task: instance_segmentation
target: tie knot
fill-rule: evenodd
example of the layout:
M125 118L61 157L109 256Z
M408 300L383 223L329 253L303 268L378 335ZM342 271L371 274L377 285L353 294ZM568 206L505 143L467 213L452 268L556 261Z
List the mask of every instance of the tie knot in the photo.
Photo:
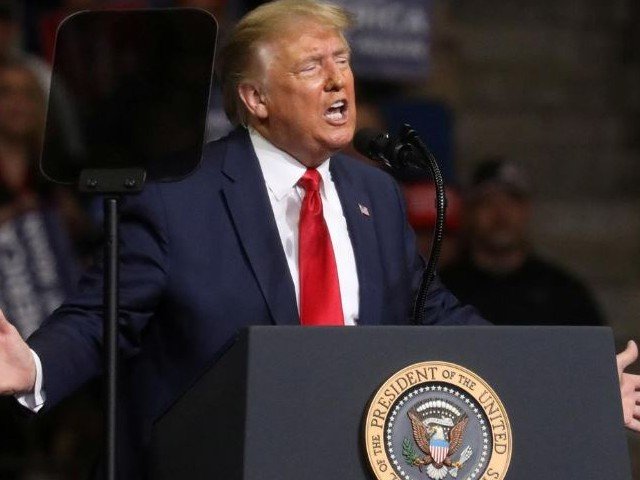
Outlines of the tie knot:
M316 169L308 169L305 173L300 179L298 183L306 192L315 192L319 191L319 187L321 179L321 175L319 173Z

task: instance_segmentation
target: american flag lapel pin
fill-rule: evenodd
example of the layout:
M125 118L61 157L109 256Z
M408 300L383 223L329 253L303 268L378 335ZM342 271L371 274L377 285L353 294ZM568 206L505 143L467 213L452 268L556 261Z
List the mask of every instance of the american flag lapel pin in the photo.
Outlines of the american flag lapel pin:
M370 212L368 208L368 207L365 206L359 203L358 202L358 206L360 210L360 211L364 216L369 217L370 217Z

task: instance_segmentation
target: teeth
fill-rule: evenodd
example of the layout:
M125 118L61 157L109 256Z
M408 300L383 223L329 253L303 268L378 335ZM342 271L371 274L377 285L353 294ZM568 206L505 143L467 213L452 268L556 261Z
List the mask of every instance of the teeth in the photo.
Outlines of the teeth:
M346 117L346 103L343 99L335 102L329 107L325 113L325 117L330 121L334 121L337 122L345 119Z
M332 111L328 113L327 112L326 116L329 120L336 121L340 120L343 118L343 114L339 111Z

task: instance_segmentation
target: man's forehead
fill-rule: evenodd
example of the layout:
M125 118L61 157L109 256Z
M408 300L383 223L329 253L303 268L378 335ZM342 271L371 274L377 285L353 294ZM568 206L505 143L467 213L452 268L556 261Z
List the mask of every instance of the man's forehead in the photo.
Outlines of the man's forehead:
M340 32L336 29L319 26L313 28L301 28L293 32L288 32L281 35L266 44L275 53L284 56L296 57L328 53L332 54L337 52L349 50L348 44Z

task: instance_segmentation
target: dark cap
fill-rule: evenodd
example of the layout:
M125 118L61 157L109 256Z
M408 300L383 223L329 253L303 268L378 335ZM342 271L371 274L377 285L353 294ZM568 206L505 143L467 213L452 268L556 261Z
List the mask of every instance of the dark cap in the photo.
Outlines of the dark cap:
M469 195L475 195L481 193L490 187L503 189L511 194L523 198L530 196L530 186L525 173L518 165L501 157L487 157L477 167L474 172L469 188Z

